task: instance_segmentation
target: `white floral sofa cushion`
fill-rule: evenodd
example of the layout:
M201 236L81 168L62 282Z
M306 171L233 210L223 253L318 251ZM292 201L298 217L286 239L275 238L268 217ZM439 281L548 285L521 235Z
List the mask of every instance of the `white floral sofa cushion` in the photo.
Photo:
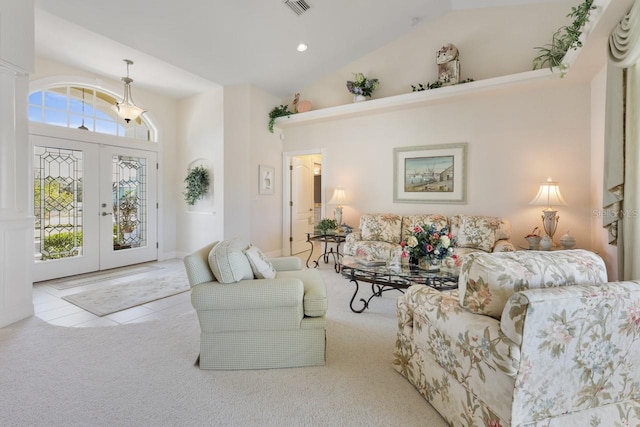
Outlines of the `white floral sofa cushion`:
M457 246L463 248L468 248L481 250L487 252L492 252L497 241L510 239L511 233L511 226L509 221L503 218L482 216L456 215L451 217L451 231L457 238Z
M458 241L454 253L460 257L472 252L483 251L493 252L502 251L515 251L514 247L509 241L511 234L511 227L508 219L492 217L457 215L451 218L438 214L415 214L402 216L394 214L363 214L360 219L360 228L347 236L343 249L344 255L368 257L385 260L398 256L401 252L400 242L406 239L415 225L428 226L435 224L438 230L448 225ZM474 227L481 227L477 231Z
M518 290L509 297L499 318L473 312L461 304L461 291L440 292L424 286L414 285L397 301L398 327L394 365L440 413L451 426L599 427L640 425L640 364L636 362L640 353L640 282L625 282L570 285L574 280L571 271L583 271L571 264L590 265L596 277L606 273L603 262L593 262L597 255L584 251L573 251L573 257L567 257L567 251L543 252L524 251L522 261L551 269L564 268L569 274L548 278L544 288ZM524 271L503 267L500 263L510 265L511 259L501 254L484 254L476 257L496 257L496 263L483 263L485 269L499 268L514 284ZM463 262L462 269L478 261L469 256Z
M584 250L572 250L568 251L542 252L523 251L499 253L488 256L478 253L469 254L469 260L461 267L459 282L460 304L473 313L488 315L499 319L510 296L519 291L528 289L585 284L602 284L607 282L606 268L603 259L592 252Z

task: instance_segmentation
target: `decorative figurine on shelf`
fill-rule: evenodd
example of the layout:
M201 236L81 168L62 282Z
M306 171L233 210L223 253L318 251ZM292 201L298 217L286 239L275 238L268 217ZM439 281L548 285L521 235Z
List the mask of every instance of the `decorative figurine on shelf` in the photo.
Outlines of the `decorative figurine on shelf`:
M459 52L456 46L450 43L448 43L441 47L437 53L436 62L438 66L438 81L444 85L457 84L459 81Z
M571 249L575 247L576 243L576 242L575 238L570 235L568 230L567 233L561 237L560 242L564 250L565 249Z

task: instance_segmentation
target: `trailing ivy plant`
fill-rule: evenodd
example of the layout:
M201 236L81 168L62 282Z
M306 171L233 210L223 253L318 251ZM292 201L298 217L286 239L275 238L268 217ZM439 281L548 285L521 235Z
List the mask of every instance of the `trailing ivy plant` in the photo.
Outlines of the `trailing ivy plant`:
M552 71L554 67L559 67L564 75L565 66L562 63L563 58L570 49L577 49L583 46L580 39L584 27L589 20L591 10L596 9L593 5L593 0L586 0L576 7L572 7L571 12L566 16L574 19L570 26L564 26L560 28L553 34L551 43L546 45L534 48L540 53L533 60L533 70L538 69L548 66Z
M271 133L273 133L273 129L276 118L285 116L289 116L295 113L288 110L288 105L280 105L273 108L269 114L269 121L268 128Z
M209 187L209 171L203 166L197 166L188 170L188 173L184 181L186 184L186 188L183 194L188 205L193 206L197 200L202 199L208 191Z
M446 84L440 81L435 81L434 83L430 83L428 82L425 84L419 83L416 85L411 85L412 89L412 92L417 92L421 91L434 89L442 87ZM471 78L467 78L467 79L461 81L457 83L451 84L451 85L468 83L473 81L475 80Z

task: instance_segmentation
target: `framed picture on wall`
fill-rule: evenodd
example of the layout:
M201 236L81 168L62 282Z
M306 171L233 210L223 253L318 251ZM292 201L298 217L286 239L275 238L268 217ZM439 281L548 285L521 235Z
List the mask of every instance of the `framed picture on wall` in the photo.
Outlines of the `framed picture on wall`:
M466 203L466 161L467 143L454 143L450 144L394 148L394 202L419 203Z
M259 165L259 195L274 195L275 179L275 171L274 167L263 165Z

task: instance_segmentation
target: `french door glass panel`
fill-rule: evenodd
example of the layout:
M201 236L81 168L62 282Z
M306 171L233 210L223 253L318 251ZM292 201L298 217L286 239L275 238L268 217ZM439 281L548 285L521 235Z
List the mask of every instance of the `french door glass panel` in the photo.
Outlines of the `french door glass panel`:
M146 151L106 146L101 149L101 173L100 208L101 233L100 250L100 265L102 269L143 262L157 259L156 229L157 225L156 182L156 153Z
M99 156L99 146L76 141L32 135L31 139L33 146L33 182L35 227L34 234L34 281L38 281L99 270L98 243L98 174L91 170L91 165L97 165Z

